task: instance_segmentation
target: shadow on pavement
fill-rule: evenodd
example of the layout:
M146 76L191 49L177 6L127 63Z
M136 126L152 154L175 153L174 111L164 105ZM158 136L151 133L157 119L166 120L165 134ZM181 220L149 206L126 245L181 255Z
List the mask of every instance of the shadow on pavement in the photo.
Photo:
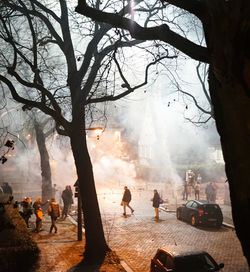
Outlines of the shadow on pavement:
M69 272L80 272L84 271L85 272L95 272L100 271L101 265L102 264L96 265L88 265L80 263L78 265L71 268L66 271Z

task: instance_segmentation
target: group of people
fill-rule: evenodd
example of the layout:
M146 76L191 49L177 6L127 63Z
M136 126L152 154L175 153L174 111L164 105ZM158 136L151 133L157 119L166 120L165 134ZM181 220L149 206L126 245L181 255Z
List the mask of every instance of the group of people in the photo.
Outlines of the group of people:
M43 206L44 206L49 203L48 210L48 214L51 218L51 221L50 234L54 228L55 229L55 233L57 233L57 228L55 224L56 220L61 216L61 211L59 205L56 201L55 198L51 198L51 200L47 200L46 202L42 203L42 198L40 197L37 198L33 205L32 204L31 200L29 197L25 197L23 201L20 203L23 211L19 211L20 214L23 218L28 228L30 227L29 224L29 220L32 214L34 213L36 217L36 226L34 230L34 232L38 233L42 230L43 210Z
M61 195L63 202L63 209L62 213L59 205L56 201L54 197L53 197L49 200L42 202L42 198L40 197L37 198L33 205L30 197L25 197L24 200L19 203L23 209L19 211L20 214L23 218L28 228L30 227L29 224L29 220L33 212L36 218L36 226L34 230L34 232L40 232L42 229L42 221L44 216L43 211L43 207L47 204L49 204L47 210L48 214L51 218L50 234L54 229L55 233L57 233L57 231L56 220L59 218L64 219L67 217L73 203L73 193L70 185L67 185Z
M184 184L183 196L183 200L185 200L187 201L189 196L191 196L191 188L195 189L194 190L194 195L196 200L198 200L200 199L201 183L197 181L192 188L187 181ZM214 203L216 202L216 198L218 187L218 186L215 182L211 182L206 186L205 190L206 200L210 203Z
M191 195L191 193L192 187L194 190L195 199L199 200L200 198L201 183L199 181L195 182L192 186L188 181L185 181L184 185L183 196L183 200L186 200L186 202Z
M196 177L195 173L191 170L187 170L189 171L186 171L184 181L184 187L182 195L183 196L183 200L188 200L188 198L189 196L190 198L192 189L194 190L195 199L198 200L200 199L201 182L202 180L201 176L198 172L197 177Z
M122 196L121 206L123 206L123 215L126 216L126 207L127 207L131 210L131 214L135 213L134 212L134 209L128 204L130 203L132 198L131 193L127 186L125 186L124 189L123 198ZM159 205L163 203L163 201L160 196L157 190L155 188L154 190L154 194L152 199L150 200L153 202L153 206L155 210L155 218L158 219L159 219Z

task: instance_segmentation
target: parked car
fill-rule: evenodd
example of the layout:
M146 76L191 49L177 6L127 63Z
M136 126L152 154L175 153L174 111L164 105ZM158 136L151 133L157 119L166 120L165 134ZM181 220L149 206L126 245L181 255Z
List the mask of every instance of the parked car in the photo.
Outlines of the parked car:
M221 226L223 221L223 217L222 212L218 204L210 203L204 200L191 200L176 209L176 213L177 219L182 220L189 222L194 226L198 224L201 224L207 226L214 226L219 227Z
M218 265L214 259L206 252L189 246L169 246L163 247L158 249L156 254L151 261L151 267L150 272L165 272L169 271L174 272L202 272L223 271L221 270L225 265L222 263Z

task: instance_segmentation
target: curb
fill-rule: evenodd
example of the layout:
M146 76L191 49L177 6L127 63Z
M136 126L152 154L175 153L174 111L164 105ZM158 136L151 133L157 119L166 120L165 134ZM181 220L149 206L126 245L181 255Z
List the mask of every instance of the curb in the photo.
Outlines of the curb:
M71 216L69 214L67 218L72 222L70 223L73 223L75 225L77 225L77 221ZM83 228L82 227L82 232L85 233L85 229Z
M133 272L133 270L129 267L125 261L121 260L120 263L125 270L127 272Z
M235 229L235 226L234 225L223 222L222 225L225 227L232 228L230 229Z

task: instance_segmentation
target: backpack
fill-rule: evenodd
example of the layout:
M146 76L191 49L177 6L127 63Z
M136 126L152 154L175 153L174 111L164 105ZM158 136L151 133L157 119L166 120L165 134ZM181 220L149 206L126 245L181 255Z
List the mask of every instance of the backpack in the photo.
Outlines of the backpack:
M55 217L59 217L60 215L59 204L55 203L57 204L52 204L50 205L51 209L51 212L50 210L49 215Z
M43 219L43 215L42 210L39 209L35 212L37 213L37 217L41 220Z
M159 198L159 204L163 204L164 202L162 198Z

